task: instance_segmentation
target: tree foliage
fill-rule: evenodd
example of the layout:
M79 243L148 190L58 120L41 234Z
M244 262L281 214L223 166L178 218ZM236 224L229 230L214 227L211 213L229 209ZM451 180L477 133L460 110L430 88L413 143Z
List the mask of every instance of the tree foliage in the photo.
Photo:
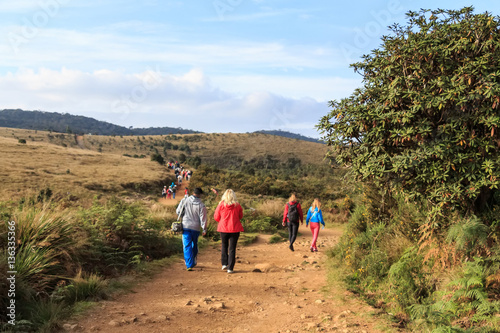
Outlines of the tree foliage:
M426 198L440 209L459 208L464 213L480 212L498 189L500 182L500 19L488 13L474 14L472 6L457 10L422 10L418 12L407 12L407 26L394 25L390 27L391 34L383 37L381 47L364 56L360 62L351 65L363 78L363 87L358 89L348 98L330 102L331 112L320 120L318 127L327 143L333 147L331 154L341 164L350 166L359 179L379 181L399 186L410 196Z

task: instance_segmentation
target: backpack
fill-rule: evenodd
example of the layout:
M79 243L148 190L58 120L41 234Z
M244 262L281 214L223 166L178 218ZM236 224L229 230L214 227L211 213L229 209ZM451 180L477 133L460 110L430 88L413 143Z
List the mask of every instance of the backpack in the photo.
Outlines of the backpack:
M298 203L297 202L291 205L288 203L287 202L288 210L287 217L289 222L295 223L299 221L299 213L297 207Z

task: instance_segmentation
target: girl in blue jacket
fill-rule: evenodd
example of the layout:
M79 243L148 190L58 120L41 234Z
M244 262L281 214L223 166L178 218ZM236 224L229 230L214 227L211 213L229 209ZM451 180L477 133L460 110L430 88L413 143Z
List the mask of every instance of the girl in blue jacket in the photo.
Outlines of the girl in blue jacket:
M321 204L319 199L315 198L312 204L307 213L306 222L306 226L311 222L312 239L310 250L312 252L316 252L318 251L316 243L319 233L320 226L318 225L321 223L324 229L325 224L323 218L321 208L320 210Z

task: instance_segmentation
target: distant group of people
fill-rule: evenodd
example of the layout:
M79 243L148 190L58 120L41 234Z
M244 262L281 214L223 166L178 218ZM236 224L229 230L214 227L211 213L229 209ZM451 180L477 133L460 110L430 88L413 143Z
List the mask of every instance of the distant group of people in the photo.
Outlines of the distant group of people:
M164 187L163 187L161 195L163 199L168 199L173 198L174 200L176 195L177 189L177 185L173 184L175 183L173 181L172 184L167 188L166 184Z
M192 171L184 169L184 167L177 161L173 162L169 162L167 163L167 167L173 169L176 177L177 185L181 184L183 180L185 180L189 181L192 175Z
M220 234L221 244L221 268L229 274L233 273L236 260L236 249L240 233L244 231L241 221L243 214L243 210L236 198L235 192L231 189L226 189L214 213L214 218L218 225L217 230ZM207 210L201 199L204 193L201 188L195 188L192 195L182 199L176 210L181 219L183 228L182 235L185 265L189 272L197 265L198 243L199 234L206 235L207 229ZM296 239L299 227L299 223L303 224L303 214L301 206L293 193L284 207L283 220L283 226L288 226L289 236L289 250L294 251L293 245ZM319 199L315 198L306 215L306 226L310 225L312 237L310 252L318 252L317 241L321 223L325 227Z
M162 189L161 196L164 199L175 199L177 190L177 186L181 186L183 179L189 181L192 175L192 170L185 170L183 166L177 161L173 162L167 162L167 168L174 170L175 175L175 179L177 183L173 182L167 188L166 184ZM184 196L188 196L189 191L187 187L184 190Z

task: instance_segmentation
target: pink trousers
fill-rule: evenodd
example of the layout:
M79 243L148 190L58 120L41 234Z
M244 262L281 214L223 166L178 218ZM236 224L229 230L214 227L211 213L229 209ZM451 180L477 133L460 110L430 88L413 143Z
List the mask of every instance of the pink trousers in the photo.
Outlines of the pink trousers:
M317 249L317 245L316 244L319 233L320 227L320 223L312 222L310 222L310 228L312 233L312 237L311 248L316 249Z

